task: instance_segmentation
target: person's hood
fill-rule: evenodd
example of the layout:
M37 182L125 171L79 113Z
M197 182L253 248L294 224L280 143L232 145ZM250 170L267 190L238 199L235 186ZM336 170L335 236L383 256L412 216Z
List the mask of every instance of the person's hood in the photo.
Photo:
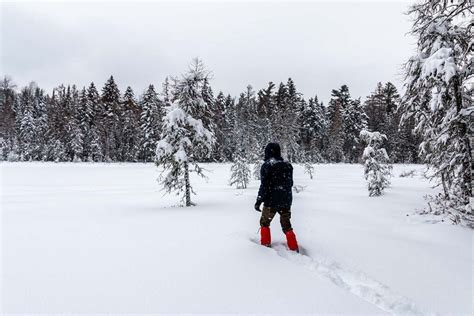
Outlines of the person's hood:
M266 146L265 151L265 156L264 160L266 161L271 159L272 158L276 159L277 160L283 160L283 158L281 156L281 149L279 144L277 143L270 143Z

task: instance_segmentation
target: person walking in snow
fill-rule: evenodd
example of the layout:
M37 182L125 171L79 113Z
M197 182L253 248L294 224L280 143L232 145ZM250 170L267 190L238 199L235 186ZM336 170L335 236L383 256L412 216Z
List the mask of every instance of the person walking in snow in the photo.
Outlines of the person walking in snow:
M261 182L255 206L255 210L262 213L260 218L261 234L261 244L267 246L271 246L271 241L270 224L277 212L280 216L280 221L283 232L286 236L289 250L298 251L298 244L290 222L291 214L293 175L293 169L292 165L281 157L281 150L278 143L269 143L265 149L265 155L264 162L260 171L260 176ZM263 210L259 209L263 202Z

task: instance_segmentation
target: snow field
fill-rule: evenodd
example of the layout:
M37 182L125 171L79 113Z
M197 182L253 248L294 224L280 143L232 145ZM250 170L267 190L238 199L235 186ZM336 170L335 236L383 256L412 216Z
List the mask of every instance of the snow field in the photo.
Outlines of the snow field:
M428 182L419 176L423 166L396 165L391 187L380 197L369 197L361 165L315 165L314 180L303 172L303 166L295 166L295 184L305 187L302 192L294 194L293 226L306 255L293 254L286 250L277 215L272 224L273 248L269 249L256 244L259 214L252 210L259 182L253 180L247 190L228 187L230 164L207 164L209 181L191 177L197 195L192 198L199 205L189 208L177 207L177 196L164 196L156 181L158 170L151 164L2 163L1 169L2 312L45 313L71 312L104 313L205 312L266 313L423 314L472 314L473 231L446 223L433 224L431 218L415 215L414 211L424 207L423 195L433 191ZM398 178L401 171L417 169L416 177Z

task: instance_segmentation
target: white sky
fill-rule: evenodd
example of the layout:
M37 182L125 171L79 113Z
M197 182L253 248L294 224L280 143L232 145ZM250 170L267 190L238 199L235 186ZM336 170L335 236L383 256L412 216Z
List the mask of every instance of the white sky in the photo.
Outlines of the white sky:
M284 2L280 1L248 2L152 2L113 1L101 2L1 2L1 47L2 59L0 75L10 75L19 87L33 80L48 91L62 83L75 83L82 87L94 81L99 88L112 73L122 90L129 84L138 95L151 83L160 88L166 75L177 75L184 71L193 57L200 57L213 73L212 85L217 95L218 89L236 96L250 83L257 90L267 86L268 81L278 83L292 77L298 89L307 98L316 94L327 104L331 90L347 83L353 97L364 97L374 90L377 81L391 81L401 88L402 83L401 66L414 51L414 40L405 34L410 30L410 19L404 14L408 5L407 1L393 2L382 1L376 2Z

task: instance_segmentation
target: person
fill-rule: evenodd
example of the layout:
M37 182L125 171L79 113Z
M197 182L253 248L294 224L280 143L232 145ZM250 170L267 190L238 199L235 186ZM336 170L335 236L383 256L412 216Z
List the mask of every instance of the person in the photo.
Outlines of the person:
M291 164L283 159L281 155L281 149L278 143L269 143L265 149L265 156L263 165L261 166L260 175L261 182L255 206L255 210L262 213L260 220L261 244L269 247L271 244L270 224L277 212L279 214L281 226L287 240L288 248L294 251L298 251L298 244L291 223L292 188L293 184L293 168ZM263 211L259 208L263 202Z

